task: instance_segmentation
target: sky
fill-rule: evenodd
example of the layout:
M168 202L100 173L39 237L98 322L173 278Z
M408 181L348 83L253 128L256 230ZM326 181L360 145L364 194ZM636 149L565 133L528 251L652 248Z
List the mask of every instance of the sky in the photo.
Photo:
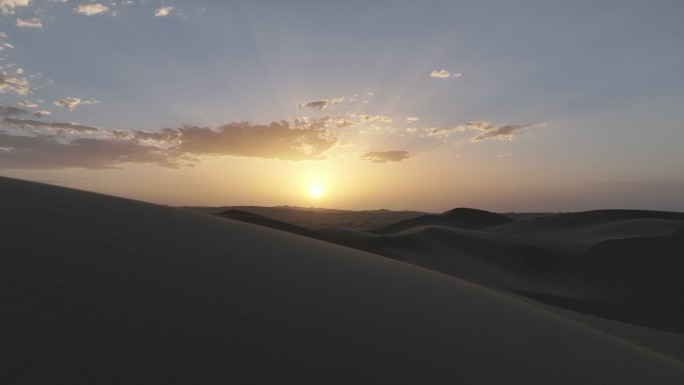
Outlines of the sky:
M684 211L684 22L684 1L459 1L455 0L241 1L120 1L0 0L0 175L88 190L168 205L216 206L246 205L442 211L461 206L496 211L574 211L607 208L627 208Z

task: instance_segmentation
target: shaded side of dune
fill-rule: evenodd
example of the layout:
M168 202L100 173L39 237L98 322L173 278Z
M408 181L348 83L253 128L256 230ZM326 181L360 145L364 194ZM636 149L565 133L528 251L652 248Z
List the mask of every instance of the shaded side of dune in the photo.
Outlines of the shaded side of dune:
M684 304L679 295L684 289L681 278L684 249L681 238L684 227L683 214L677 213L631 210L601 210L593 212L572 213L512 222L478 210L457 209L442 215L420 217L387 227L388 234L338 230L314 231L313 237L373 253L488 286L513 292L547 304L638 325L684 333ZM445 223L449 226L421 225L434 222ZM479 224L465 226L466 220ZM487 226L498 221L505 224ZM479 229L463 228L485 226Z

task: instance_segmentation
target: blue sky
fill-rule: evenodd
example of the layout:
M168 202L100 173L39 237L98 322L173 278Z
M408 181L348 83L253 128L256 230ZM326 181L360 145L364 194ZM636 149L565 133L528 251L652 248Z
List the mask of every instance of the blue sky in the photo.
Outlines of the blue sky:
M171 204L291 204L351 208L403 208L435 211L465 205L495 210L577 210L613 206L684 211L684 151L684 111L684 29L680 20L684 4L676 1L635 2L625 1L356 1L336 2L314 1L120 1L108 2L0 0L0 113L0 174L37 180ZM178 186L189 179L226 178L225 184L186 189ZM326 186L326 196L316 201L302 193L314 178ZM266 188L252 177L280 169ZM158 186L178 193L159 194ZM155 180L145 189L140 180Z

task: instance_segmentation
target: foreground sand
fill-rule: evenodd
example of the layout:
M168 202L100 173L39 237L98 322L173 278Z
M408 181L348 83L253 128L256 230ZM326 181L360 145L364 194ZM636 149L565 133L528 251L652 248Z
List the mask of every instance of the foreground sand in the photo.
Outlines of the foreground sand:
M680 361L606 333L541 306L466 281L379 256L257 226L191 212L95 194L9 179L0 178L0 232L2 239L0 266L0 382L10 384L68 383L73 384L355 383L462 384L684 384L684 367Z

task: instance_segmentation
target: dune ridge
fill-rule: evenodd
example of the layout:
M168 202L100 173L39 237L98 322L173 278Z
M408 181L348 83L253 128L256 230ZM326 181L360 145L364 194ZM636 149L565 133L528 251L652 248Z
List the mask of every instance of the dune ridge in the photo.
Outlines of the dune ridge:
M0 269L0 378L5 383L143 384L232 383L433 383L493 384L510 383L541 384L681 384L684 380L684 367L680 361L596 329L512 295L384 257L233 220L102 195L0 177L0 209L3 246Z

